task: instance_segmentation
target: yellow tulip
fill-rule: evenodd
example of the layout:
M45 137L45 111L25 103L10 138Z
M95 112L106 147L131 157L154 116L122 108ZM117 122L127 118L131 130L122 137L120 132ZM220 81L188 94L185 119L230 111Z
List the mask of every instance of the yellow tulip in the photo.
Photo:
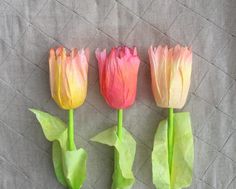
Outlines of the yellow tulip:
M192 65L192 52L191 48L186 47L182 47L178 45L173 48L159 46L156 48L150 47L148 51L150 63L152 83L152 89L155 100L157 105L161 107L168 108L182 108L186 101L190 85Z
M84 51L83 49L79 51L76 49L72 49L71 53L67 55L65 48L60 47L55 51L54 49L50 49L49 63L50 79L51 96L60 107L67 110L76 108L83 104L87 93L87 81L88 67L89 53L87 49Z

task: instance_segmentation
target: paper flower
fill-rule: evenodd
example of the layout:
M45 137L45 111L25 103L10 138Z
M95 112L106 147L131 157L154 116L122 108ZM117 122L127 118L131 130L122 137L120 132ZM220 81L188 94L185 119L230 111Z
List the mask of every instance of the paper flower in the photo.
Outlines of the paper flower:
M50 83L51 93L52 97L59 106L64 109L73 109L79 107L84 102L87 92L87 84L88 62L88 51L85 52L82 48L81 52L76 49L72 49L71 53L67 55L65 48L60 47L56 51L53 49L50 50L49 64L50 78Z
M124 47L113 48L108 56L105 48L101 53L97 48L96 52L96 56L98 61L99 75L100 86L100 90L107 103L113 108L118 109L124 109L130 106L134 103L136 95L137 81L138 70L140 62L139 56L138 58L136 48L129 48L124 46Z
M134 183L135 179L132 172L132 168L134 160L136 148L136 142L128 131L124 129L122 125L123 119L123 109L124 109L130 106L134 103L136 95L137 79L138 71L140 62L139 58L137 54L136 48L131 48L125 47L121 47L113 48L108 56L106 54L106 50L100 51L96 49L96 55L98 62L99 72L100 90L106 101L112 108L117 109L118 114L117 115L118 125L101 132L90 140L102 143L110 146L114 146L114 170L113 177L112 189L130 189Z
M178 113L174 113L174 108L182 108L186 101L190 84L192 65L192 52L190 48L178 45L173 48L159 46L156 48L150 47L148 51L151 69L152 87L153 94L157 105L161 107L168 108L168 119L161 121L155 135L152 156L152 162L153 182L157 188L166 189L178 189L188 187L192 181L192 171L194 155L193 138L191 126L190 116L188 112Z
M74 140L74 118L73 109L79 107L84 101L86 96L87 90L88 55L88 51L73 49L70 54L67 54L65 48L59 47L56 51L53 49L50 50L49 63L51 96L62 109L68 110L68 125L58 118L47 113L34 109L30 109L36 116L42 128L46 138L53 143L52 150L52 156L55 174L59 182L67 188L74 189L80 189L86 177L86 169L87 153L83 148L77 149Z
M150 62L151 73L152 83L152 89L155 100L157 105L161 107L168 108L182 108L186 101L190 84L191 71L192 67L192 51L187 47L182 47L178 45L173 48L168 49L167 45L166 47L159 46L156 48L150 47L148 51Z

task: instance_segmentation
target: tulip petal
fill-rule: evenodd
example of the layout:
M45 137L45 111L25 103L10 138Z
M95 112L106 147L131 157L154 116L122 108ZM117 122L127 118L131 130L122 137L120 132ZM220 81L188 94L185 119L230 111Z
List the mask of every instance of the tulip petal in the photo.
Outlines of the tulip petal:
M90 53L89 48L86 48L85 50L85 54L87 61L88 63L90 59Z
M96 52L96 56L98 61L99 74L100 90L106 101L110 106L116 109L123 109L129 107L134 102L136 94L138 69L140 62L139 58L137 54L136 48L130 48L123 46L115 48L112 48L108 56L106 58L106 51L100 52L97 48Z
M181 47L179 44L174 47L169 49L166 45L165 47L159 46L156 48L150 47L148 52L149 56L151 72L152 84L152 89L155 100L158 106L168 108L168 107L175 108L182 108L186 101L190 84L191 75L192 57L192 50L186 47Z
M83 49L79 51L76 48L72 49L70 54L66 54L66 49L60 46L55 52L52 48L50 51L49 63L50 69L50 84L52 97L59 106L64 109L73 109L79 106L84 102L87 92L87 85L88 63L89 54L88 49L85 53Z
M56 71L56 64L55 66L56 62L55 51L54 49L50 49L49 64L50 79L50 83L51 93L53 97L55 93L55 90L56 84L55 82L55 78L54 80Z

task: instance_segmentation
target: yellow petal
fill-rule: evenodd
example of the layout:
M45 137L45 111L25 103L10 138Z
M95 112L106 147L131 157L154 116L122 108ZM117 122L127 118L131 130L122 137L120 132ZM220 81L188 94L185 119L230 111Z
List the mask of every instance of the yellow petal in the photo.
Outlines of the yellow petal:
M88 61L87 63L88 58L83 49L80 53L77 49L72 49L71 55L67 55L65 48L60 47L56 51L56 58L53 59L53 55L50 51L49 65L50 63L50 80L51 92L52 96L55 101L61 108L66 109L73 109L83 104L87 93L87 83ZM54 55L55 56L54 50Z

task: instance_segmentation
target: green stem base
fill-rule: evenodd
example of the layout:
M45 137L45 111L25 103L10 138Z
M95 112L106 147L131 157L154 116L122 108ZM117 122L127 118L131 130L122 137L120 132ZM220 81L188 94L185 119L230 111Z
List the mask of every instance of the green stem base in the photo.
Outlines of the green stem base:
M169 108L168 111L168 155L169 167L169 171L171 175L172 162L173 154L173 147L174 127L173 121L174 115L174 110L173 108Z
M68 114L69 116L68 131L68 146L70 151L76 150L76 146L74 140L74 110L72 109L70 109L68 113L70 114Z
M122 135L123 119L123 110L121 109L119 109L117 113L117 118L118 122L117 129L117 135L120 141L121 139L122 141ZM118 153L116 149L114 149L114 168L117 172L119 169L119 164L118 166L119 161L119 157Z

